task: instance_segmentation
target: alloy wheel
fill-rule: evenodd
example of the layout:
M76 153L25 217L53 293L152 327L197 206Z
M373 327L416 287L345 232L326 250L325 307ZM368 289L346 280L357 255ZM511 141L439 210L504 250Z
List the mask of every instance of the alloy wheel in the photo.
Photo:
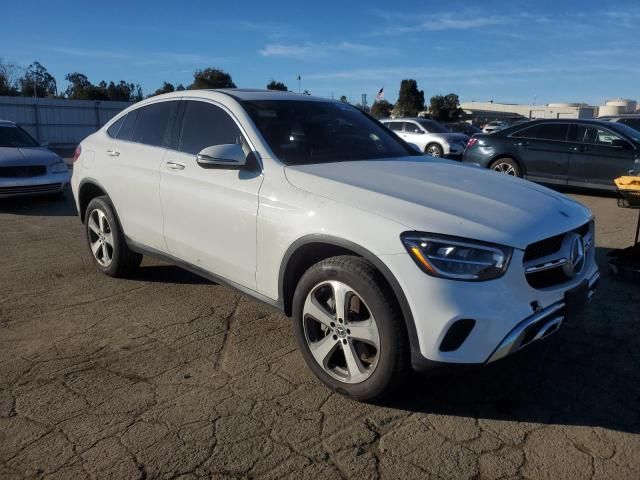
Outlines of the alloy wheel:
M108 267L113 262L114 248L114 242L112 230L106 215L101 209L95 209L89 214L88 228L89 244L94 257L99 264L104 267Z
M493 166L493 170L494 170L501 173L513 176L516 176L516 172L514 167L508 163L504 162L500 162Z
M376 321L367 305L359 294L345 283L338 281L325 281L315 286L307 296L303 309L303 328L306 341L310 351L316 361L326 373L339 381L352 384L364 381L372 374L378 363L380 344L380 337Z
M434 157L441 157L442 153L441 149L438 145L432 144L434 145L430 145L427 149L427 154Z

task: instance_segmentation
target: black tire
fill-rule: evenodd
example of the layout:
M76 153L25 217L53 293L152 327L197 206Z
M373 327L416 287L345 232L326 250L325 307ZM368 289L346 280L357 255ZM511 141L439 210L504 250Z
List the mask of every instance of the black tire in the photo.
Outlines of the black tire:
M86 209L84 221L89 250L95 266L103 273L112 277L124 277L132 273L141 263L143 257L141 254L131 251L126 244L124 233L116 215L115 210L107 196L100 196L91 200ZM112 244L110 248L108 244L100 248L106 248L112 260L107 264L103 263L98 257L103 255L100 249L96 255L92 249L92 243L99 238L91 226L95 226L96 222L89 223L99 215L101 211L107 221L107 231L111 234Z
M520 166L517 161L512 158L508 157L503 157L505 158L500 158L492 162L489 168L500 173L506 174L517 177L522 178L522 170Z
M425 148L425 154L432 156L441 158L444 156L444 152L442 146L436 143L429 143Z
M408 370L409 360L409 350L407 333L398 304L379 271L363 258L352 256L338 256L323 260L309 268L301 278L294 293L293 304L293 328L297 343L309 368L328 387L355 400L368 402L381 400L390 395L404 378ZM379 348L377 352L377 364L367 378L359 383L350 383L334 378L315 360L307 341L303 317L304 307L307 296L323 282L338 280L354 290L362 299L375 320L379 334ZM355 325L345 318L343 326ZM343 348L338 339L338 348L344 352ZM335 354L345 356L337 350ZM338 315L333 314L336 321Z

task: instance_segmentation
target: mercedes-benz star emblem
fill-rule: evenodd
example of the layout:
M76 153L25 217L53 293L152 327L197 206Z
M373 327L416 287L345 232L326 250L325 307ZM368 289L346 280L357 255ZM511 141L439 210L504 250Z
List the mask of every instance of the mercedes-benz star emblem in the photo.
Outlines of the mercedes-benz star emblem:
M570 277L580 274L584 266L585 260L585 249L584 240L582 236L576 233L572 233L567 235L564 242L564 246L568 256L567 261L563 267L565 274Z

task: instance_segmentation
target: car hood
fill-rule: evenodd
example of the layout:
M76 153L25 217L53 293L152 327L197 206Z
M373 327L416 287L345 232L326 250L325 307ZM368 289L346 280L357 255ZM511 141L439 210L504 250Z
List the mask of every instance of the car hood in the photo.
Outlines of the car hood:
M522 249L531 243L581 226L592 217L587 208L563 195L530 182L477 167L423 156L381 160L342 162L286 167L286 178L296 187L392 220L412 230L452 235L510 246Z
M469 140L469 136L465 134L452 132L450 133L434 133L430 135L439 137L445 139L448 143L465 142L465 143Z
M0 147L0 167L35 165L42 165L47 166L61 161L61 159L58 155L44 147L15 148L13 147Z

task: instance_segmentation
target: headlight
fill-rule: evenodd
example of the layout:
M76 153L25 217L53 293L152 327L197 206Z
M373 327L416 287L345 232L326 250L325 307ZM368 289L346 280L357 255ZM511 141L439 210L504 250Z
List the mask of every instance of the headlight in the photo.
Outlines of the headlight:
M51 166L51 173L63 173L68 171L68 168L66 164L62 161L57 163L56 163Z
M433 276L456 280L471 281L481 281L494 279L504 275L512 255L513 248L471 240L434 234L414 232L406 232L401 235L401 239L405 247L418 266L426 273Z

